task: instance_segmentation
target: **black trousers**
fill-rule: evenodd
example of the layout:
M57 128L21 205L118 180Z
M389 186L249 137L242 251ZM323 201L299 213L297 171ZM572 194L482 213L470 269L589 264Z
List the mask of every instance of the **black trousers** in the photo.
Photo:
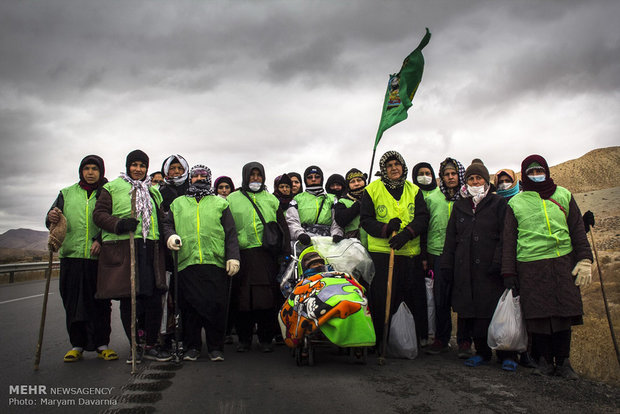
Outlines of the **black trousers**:
M257 324L257 335L260 343L270 344L272 341L276 333L277 313L278 309L272 309L245 311L237 311L236 315L235 326L239 339L239 343L251 344L252 340L252 333L254 324Z
M571 340L572 330L568 329L569 330L558 331L548 335L535 333L531 334L532 340L532 357L536 360L543 356L547 362L550 363L562 364L564 360L569 358L570 354Z
M459 322L463 326L461 328L465 335L473 338L473 342L476 350L476 354L482 357L486 360L490 360L492 357L492 349L488 346L487 341L488 328L492 319L488 318L459 318ZM516 360L517 355L517 351L496 351L497 360L501 361L508 359Z
M160 325L163 312L162 301L162 297L161 293L154 293L153 295L147 296L138 296L136 299L136 327L143 327L146 333L146 345L151 346L157 344ZM131 342L131 298L122 298L120 301L120 315L124 330L129 341Z

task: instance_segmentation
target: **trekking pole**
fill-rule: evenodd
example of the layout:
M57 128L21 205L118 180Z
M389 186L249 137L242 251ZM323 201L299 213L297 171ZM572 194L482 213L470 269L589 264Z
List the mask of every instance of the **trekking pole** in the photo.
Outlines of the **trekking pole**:
M136 336L136 271L136 255L134 241L134 231L129 231L130 263L130 272L131 294L131 374L136 374L136 353L137 349ZM131 218L135 218L136 213L135 209L136 199L136 189L134 188L131 193Z
M179 302L178 297L179 286L178 279L178 251L172 251L173 257L173 266L174 288L174 298L175 308L174 312L175 330L175 348L174 363L177 364L181 363L181 351L182 322L180 312ZM175 244L179 245L179 239L175 240Z
M593 233L593 229L591 226L590 230L590 234L592 241L592 246L594 253L597 265L599 275L601 290L603 298L606 314L615 351L618 362L620 365L620 353L617 341L615 335L614 329L605 292L604 287L601 268L599 263L597 251L595 245L594 235Z
M385 365L385 359L387 344L389 323L391 311L391 301L392 283L394 263L394 250L393 247L390 251L388 273L387 288L386 303L384 325L383 336L382 341L381 354L378 359L378 365ZM396 235L396 231L394 231L391 237L394 237Z

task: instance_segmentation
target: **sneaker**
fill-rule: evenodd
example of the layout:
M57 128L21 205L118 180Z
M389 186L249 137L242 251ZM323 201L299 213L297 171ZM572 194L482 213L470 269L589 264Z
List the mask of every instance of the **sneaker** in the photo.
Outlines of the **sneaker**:
M250 351L250 344L248 343L240 342L237 346L236 351L240 353L242 353Z
M579 378L578 374L574 371L568 359L565 359L561 365L557 365L555 371L555 375L569 380L578 380Z
M144 351L144 359L150 360L154 360L160 362L165 362L169 361L173 358L168 351L164 350L159 346L152 346L150 347L146 347Z
M193 348L191 349L190 349L184 354L183 359L185 361L196 361L200 356L200 351L194 348Z
M471 342L467 341L460 343L458 347L458 354L457 354L459 359L467 359L473 356L474 354L471 348Z
M543 376L550 376L554 375L555 371L555 366L552 364L548 364L545 358L544 357L540 357L537 368L532 371L533 376L534 375Z
M260 346L261 352L265 353L269 353L273 352L273 347L271 343L261 343Z
M450 346L446 344L444 344L441 340L437 339L436 338L432 345L429 346L425 351L426 354L432 355L436 355L442 353L447 352L450 350Z
M208 354L211 361L217 362L222 361L224 361L224 356L223 352L218 350L214 350Z
M138 346L137 348L136 346L136 364L138 364L142 363L143 355L144 351L142 347ZM131 348L130 347L128 359L127 357L126 362L129 366L132 362Z

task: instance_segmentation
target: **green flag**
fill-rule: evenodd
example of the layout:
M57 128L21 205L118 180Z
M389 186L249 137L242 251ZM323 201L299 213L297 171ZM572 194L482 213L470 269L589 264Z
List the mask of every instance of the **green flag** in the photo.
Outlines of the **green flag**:
M379 127L374 146L375 150L384 131L407 118L407 111L412 105L412 100L421 81L424 67L424 58L422 54L422 50L429 42L431 35L427 27L426 33L419 45L411 54L406 57L399 73L390 75L383 106L383 110Z

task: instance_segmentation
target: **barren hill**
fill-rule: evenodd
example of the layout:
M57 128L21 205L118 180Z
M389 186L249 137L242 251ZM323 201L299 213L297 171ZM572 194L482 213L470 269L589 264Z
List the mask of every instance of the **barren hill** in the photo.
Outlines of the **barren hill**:
M19 229L12 229L0 235L0 248L21 249L41 251L47 251L47 245L48 233L44 231L39 231L21 228Z

